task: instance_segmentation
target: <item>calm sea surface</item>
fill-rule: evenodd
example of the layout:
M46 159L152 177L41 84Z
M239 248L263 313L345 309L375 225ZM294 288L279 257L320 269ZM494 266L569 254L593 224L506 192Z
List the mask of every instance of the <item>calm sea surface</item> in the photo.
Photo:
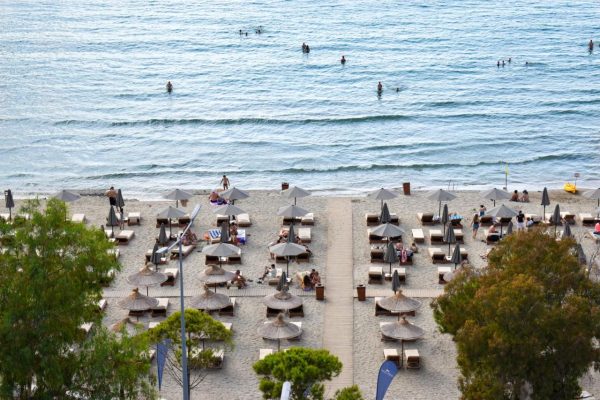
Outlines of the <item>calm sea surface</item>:
M112 185L123 188L126 194L152 194L175 188L214 188L224 172L234 184L247 189L274 188L284 180L312 189L348 188L355 191L410 182L414 186L459 187L504 186L504 162L509 163L509 184L521 188L560 187L578 171L585 186L600 185L600 48L590 55L586 45L591 37L600 45L600 4L596 1L389 1L385 0L341 1L113 0L3 1L0 5L0 185L18 192L46 192L63 188L92 189ZM171 96L164 91L167 79L175 85ZM303 41L312 47L309 56L300 52ZM383 95L377 97L377 81L384 83ZM338 61L343 54L348 61L344 67ZM504 59L507 65L497 68L496 61ZM262 35L253 31L262 25Z

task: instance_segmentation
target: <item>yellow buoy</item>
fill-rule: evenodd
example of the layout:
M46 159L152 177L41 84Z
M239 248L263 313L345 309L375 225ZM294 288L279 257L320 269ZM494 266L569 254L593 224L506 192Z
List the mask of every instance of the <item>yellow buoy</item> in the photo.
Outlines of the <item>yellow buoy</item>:
M565 182L563 189L567 192L575 194L577 191L576 184L567 182L566 184Z

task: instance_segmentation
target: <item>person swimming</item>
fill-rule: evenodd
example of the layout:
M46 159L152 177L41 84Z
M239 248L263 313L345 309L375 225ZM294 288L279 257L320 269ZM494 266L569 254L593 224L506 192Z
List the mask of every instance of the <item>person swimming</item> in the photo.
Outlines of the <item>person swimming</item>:
M305 52L306 53L310 53L310 49L309 45L306 45Z
M166 85L166 89L168 93L171 93L173 90L173 86L171 82L172 81L168 81Z
M398 86L396 89L397 94L399 91L400 93L400 89Z
M592 52L594 47L594 44L592 39L591 38L588 44L588 48L590 52Z
M500 62L498 59L497 64L498 69L500 66Z
M302 47L302 52L305 53L306 53L306 49L307 47L306 43L303 42Z
M382 92L383 88L382 84L379 80L377 87L377 92L380 93Z
M341 61L340 59L341 64L345 64L346 62L345 56L343 54L341 59Z

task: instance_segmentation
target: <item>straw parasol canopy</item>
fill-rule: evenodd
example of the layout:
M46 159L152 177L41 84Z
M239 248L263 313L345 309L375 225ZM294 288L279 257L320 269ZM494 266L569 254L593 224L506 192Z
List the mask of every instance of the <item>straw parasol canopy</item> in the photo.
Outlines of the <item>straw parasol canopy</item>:
M118 302L119 306L124 309L131 311L143 311L151 309L158 305L158 300L155 298L147 296L140 294L138 288L135 288L130 295L123 299Z
M141 323L133 321L128 317L125 318L112 325L110 329L115 333L120 332L125 326L125 328L129 334L134 334L138 332L143 326Z
M401 354L404 354L404 341L409 340L415 340L420 338L426 333L423 329L417 326L412 324L406 320L406 317L402 317L400 321L380 325L380 329L383 335L391 338L396 339L401 341ZM403 358L405 357L401 357L401 366L402 368Z
M511 198L511 194L506 191L495 188L484 191L480 193L482 194L481 195L484 199L491 200L492 200L494 204L494 207L496 207L496 200L500 200L509 199Z
M278 216L282 216L288 218L299 218L304 216L309 213L308 211L302 208L295 205L290 205L279 208L279 209L277 213Z
M176 207L178 207L180 199L181 200L187 200L193 197L194 196L190 193L186 191L178 189L176 189L164 196L164 198L177 201L176 202Z
M301 198L306 197L311 195L311 193L310 192L306 190L296 186L293 186L288 189L283 191L282 194L285 197L289 199L294 198L294 205L296 205L297 198Z
M385 223L378 226L371 230L371 234L377 236L389 238L402 236L404 234L404 230L398 226L389 223Z
M437 189L439 190L432 191L428 193L427 198L430 200L437 201L439 204L438 216L441 212L441 203L444 202L450 201L456 198L456 195L442 189Z
M13 219L12 218L12 208L16 207L15 206L14 200L13 197L12 192L9 188L6 192L5 190L5 205L9 210L9 220Z
M388 208L387 203L384 203L381 210L380 217L380 223L382 224L391 222L391 215Z
M387 310L393 313L398 313L400 318L400 315L408 313L415 311L421 307L422 303L419 301L412 298L407 297L403 295L401 290L397 290L397 292L393 295L379 300L377 304L382 308Z
M158 285L164 282L168 279L166 274L160 272L154 271L149 268L149 264L147 264L136 273L128 276L127 281L131 284L135 286L145 286L147 290L147 296L148 294L148 287Z
M192 298L189 303L190 307L197 309L204 310L218 310L226 307L230 305L231 303L230 299L227 295L210 291L209 287L206 285L204 285L204 291L201 295Z
M381 200L381 207L382 209L384 203L383 202L384 200L388 200L396 198L398 195L394 192L390 190L383 188L371 192L366 196L373 198L377 200Z
M250 195L246 192L235 187L233 187L229 189L220 193L220 197L230 201L231 201L233 205L235 201L236 200L244 199L250 197Z
M233 280L236 275L234 272L228 271L223 269L216 265L210 265L200 273L199 279L206 284L216 284L225 283Z
M384 256L384 262L389 263L389 267L390 273L391 275L392 264L397 263L399 260L396 250L393 243L389 242L386 247L385 249Z
M281 310L287 310L299 307L304 303L301 298L288 292L288 288L287 283L282 285L278 285L278 292L267 296L263 299L263 303L268 307L272 309ZM280 280L280 284L285 278L282 273L282 277ZM280 289L279 286L283 286Z
M175 218L180 218L186 216L185 212L176 208L169 206L161 211L157 214L157 218L164 219L168 219L169 223L169 236L172 236L172 227L171 220Z
M597 189L591 190L590 190L583 193L583 196L587 198L592 200L596 199L597 201L597 207L600 207L600 188Z
M81 198L82 197L78 194L67 190L62 190L54 195L53 197L54 197L65 202L72 202L77 200Z
M283 339L291 339L300 336L302 332L301 328L296 325L285 320L283 313L280 313L275 320L266 322L258 328L258 332L264 339L277 340L278 342L278 352L280 349L280 341Z

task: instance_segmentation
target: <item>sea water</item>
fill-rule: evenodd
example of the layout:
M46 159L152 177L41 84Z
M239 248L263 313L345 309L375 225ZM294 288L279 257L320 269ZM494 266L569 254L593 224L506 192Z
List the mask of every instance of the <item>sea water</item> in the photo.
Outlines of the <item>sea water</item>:
M590 55L587 45L592 38L600 45L599 3L591 1L380 0L346 1L117 0L0 1L0 185L19 193L48 192L64 188L93 189L117 186L128 192L148 196L174 188L209 188L218 186L221 174L228 174L233 184L246 189L276 188L283 180L309 189L362 191L379 187L397 187L408 181L415 187L479 188L504 185L508 164L508 183L513 188L560 187L578 172L580 185L599 186L600 48ZM164 89L168 79L175 85L171 95ZM301 52L303 41L311 47L309 55ZM379 97L376 88L380 80L385 88Z

